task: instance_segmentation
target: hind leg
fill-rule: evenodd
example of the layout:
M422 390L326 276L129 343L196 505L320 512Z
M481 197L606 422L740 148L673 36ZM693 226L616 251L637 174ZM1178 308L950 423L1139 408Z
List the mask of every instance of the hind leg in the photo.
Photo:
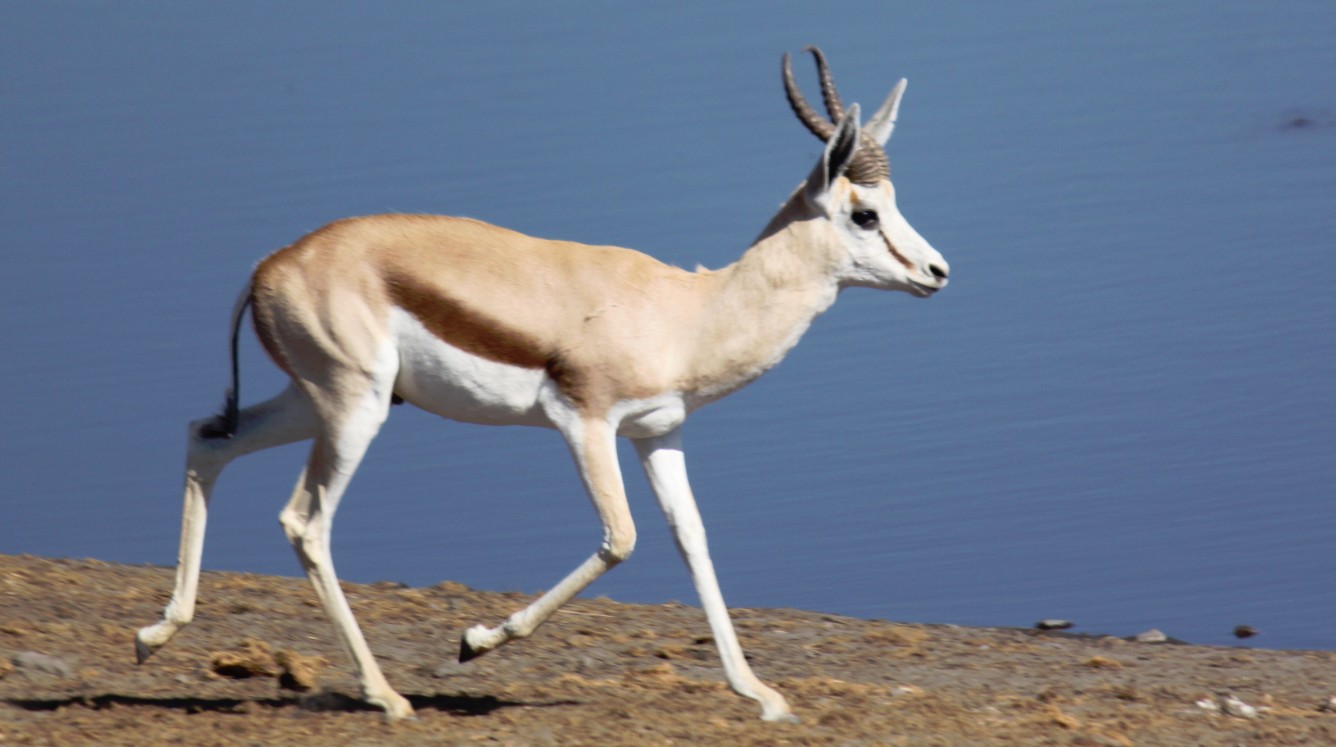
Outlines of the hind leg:
M390 686L374 658L338 581L333 563L331 545L332 522L340 501L368 446L386 417L389 405L390 386L376 387L355 398L355 402L329 409L338 416L336 422L327 421L316 439L306 468L291 499L280 515L280 521L324 609L357 670L364 700L383 709L391 720L414 716L412 705Z
M243 455L280 445L313 438L318 430L315 412L308 397L292 385L275 398L241 410L237 433L232 438L206 437L217 419L213 417L192 422L189 431L181 536L174 591L160 622L140 629L136 636L136 655L141 663L167 642L192 619L195 607L209 500L218 475L229 462Z

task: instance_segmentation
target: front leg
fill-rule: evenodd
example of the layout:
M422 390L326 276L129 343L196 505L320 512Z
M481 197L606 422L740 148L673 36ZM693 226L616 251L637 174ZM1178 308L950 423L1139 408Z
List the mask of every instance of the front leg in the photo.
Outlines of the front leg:
M502 625L491 628L480 625L467 629L461 642L459 661L467 661L488 652L513 639L527 637L559 608L613 566L625 560L634 549L636 534L626 497L616 453L615 429L605 420L585 417L562 429L603 527L604 539L599 550L529 606L511 615Z
M641 462L673 533L678 549L688 566L714 637L729 684L736 693L760 702L763 720L797 722L783 696L763 683L755 676L745 658L728 614L708 551L704 527L688 481L679 428L664 435L635 441Z

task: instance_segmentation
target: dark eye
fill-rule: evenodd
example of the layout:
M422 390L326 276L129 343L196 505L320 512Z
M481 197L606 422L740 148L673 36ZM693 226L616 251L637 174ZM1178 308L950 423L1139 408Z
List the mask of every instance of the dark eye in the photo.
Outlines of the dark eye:
M875 210L859 210L852 213L851 218L854 223L860 227L868 230L875 229L878 224L878 216Z

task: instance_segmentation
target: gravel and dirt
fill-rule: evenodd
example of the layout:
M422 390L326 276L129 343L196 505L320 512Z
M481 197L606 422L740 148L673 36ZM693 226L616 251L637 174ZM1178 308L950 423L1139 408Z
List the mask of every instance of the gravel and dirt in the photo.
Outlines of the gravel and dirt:
M464 665L455 662L460 632L476 622L494 624L527 601L528 595L475 591L450 581L421 589L389 583L344 585L354 609L391 683L414 704L419 718L391 724L355 700L358 690L349 665L304 579L206 571L196 621L144 665L135 664L133 632L157 619L171 587L171 569L0 554L0 746L13 745L600 745L1336 745L1336 653L1146 643L1060 632L893 623L782 609L734 609L739 634L758 675L787 695L801 724L763 723L754 704L726 690L703 612L686 604L630 605L603 599L576 600L535 634Z

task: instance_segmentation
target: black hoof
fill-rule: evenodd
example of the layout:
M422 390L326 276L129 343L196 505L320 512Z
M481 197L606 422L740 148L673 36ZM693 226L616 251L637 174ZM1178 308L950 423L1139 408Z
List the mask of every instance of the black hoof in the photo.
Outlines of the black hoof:
M466 636L461 638L459 655L458 660L461 664L474 659L482 655L486 651L479 651L473 648L468 642Z

